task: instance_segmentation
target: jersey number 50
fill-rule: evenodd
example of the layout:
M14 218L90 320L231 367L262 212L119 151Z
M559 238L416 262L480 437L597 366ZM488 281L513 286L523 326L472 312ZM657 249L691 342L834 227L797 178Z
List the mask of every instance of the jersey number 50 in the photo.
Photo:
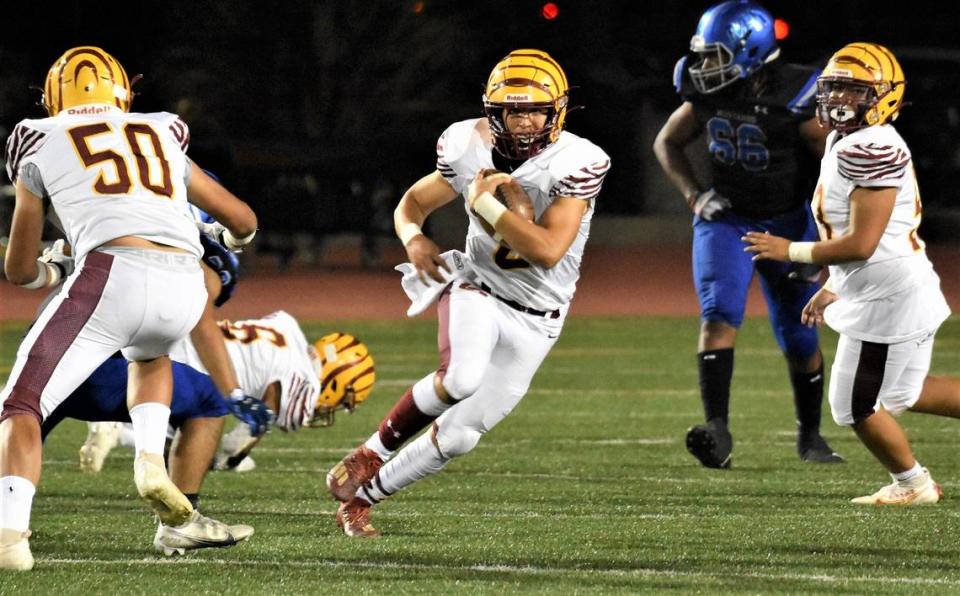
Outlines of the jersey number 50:
M172 197L174 189L171 178L170 166L164 155L160 139L156 131L146 123L128 123L123 126L122 133L130 150L130 155L135 159L137 172L140 184L153 193L166 197ZM111 149L93 152L89 146L88 139L100 135L117 132L107 123L101 122L76 127L68 130L69 136L81 160L87 169L103 164L112 163L116 173L116 181L107 183L103 166L93 187L95 191L101 194L128 194L132 187L129 164L124 157ZM145 139L152 148L152 155L145 155L141 144Z
M732 167L738 160L744 169L752 172L765 170L769 162L769 152L765 145L767 138L762 129L754 124L742 123L734 129L732 123L726 118L714 117L709 120L706 127L709 135L709 150L715 160Z

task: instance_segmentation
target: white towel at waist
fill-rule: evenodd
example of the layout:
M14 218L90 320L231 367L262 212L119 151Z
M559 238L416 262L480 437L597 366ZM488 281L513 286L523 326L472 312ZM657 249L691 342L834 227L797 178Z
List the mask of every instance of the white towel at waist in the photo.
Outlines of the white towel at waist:
M412 303L406 313L408 317L413 317L425 311L438 297L447 286L456 280L470 276L470 259L463 253L456 250L450 250L440 255L445 262L450 271L439 268L440 273L445 281L441 283L426 275L427 284L423 283L418 276L416 268L409 262L398 265L394 268L403 274L401 281L402 288Z

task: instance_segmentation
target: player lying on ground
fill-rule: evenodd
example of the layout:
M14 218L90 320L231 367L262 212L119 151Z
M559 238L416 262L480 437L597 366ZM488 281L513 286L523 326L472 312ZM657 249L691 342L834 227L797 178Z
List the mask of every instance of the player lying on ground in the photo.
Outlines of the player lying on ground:
M352 409L369 395L374 379L373 361L364 345L351 336L338 333L325 336L313 346L309 345L297 321L287 313L279 311L260 319L234 322L222 321L219 328L244 393L260 399L279 415L275 426L285 431L295 431L306 426L325 426L331 424L337 408ZM227 412L224 400L205 370L191 341L183 340L172 348L174 386L170 423L178 430L169 455L171 479L198 509L200 488L217 452ZM123 400L126 390L125 363L118 358L106 362L55 411L43 426L44 437L65 417L93 421L129 421ZM155 547L166 554L199 548L229 546L250 536L254 529L248 526L230 526L202 516L181 528L160 524L154 542ZM248 425L239 425L229 436L235 448L224 454L224 460L235 467L265 435L254 435ZM85 455L98 467L116 441L102 435Z

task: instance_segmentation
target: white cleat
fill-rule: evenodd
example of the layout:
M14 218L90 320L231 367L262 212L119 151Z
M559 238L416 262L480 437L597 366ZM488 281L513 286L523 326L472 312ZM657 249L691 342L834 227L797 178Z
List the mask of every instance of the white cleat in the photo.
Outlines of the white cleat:
M142 454L135 459L134 468L134 480L140 496L152 506L162 523L173 526L179 526L187 522L191 517L193 508L190 502L169 478L163 465L161 456L154 454Z
M85 472L97 473L101 471L105 460L112 449L116 447L119 443L122 430L122 422L94 422L89 424L89 431L86 441L79 451L80 463L80 469Z
M34 560L29 545L30 531L25 532L4 528L0 532L0 570L30 571L34 565Z
M184 555L186 551L205 548L218 548L232 546L250 537L254 532L254 528L247 525L228 525L202 515L195 509L186 523L175 527L160 523L154 540L155 549L169 557L175 554Z
M923 473L910 480L901 482L896 481L889 485L883 487L874 494L852 499L851 503L861 505L913 505L936 504L944 497L939 485L933 481L928 471L924 468Z

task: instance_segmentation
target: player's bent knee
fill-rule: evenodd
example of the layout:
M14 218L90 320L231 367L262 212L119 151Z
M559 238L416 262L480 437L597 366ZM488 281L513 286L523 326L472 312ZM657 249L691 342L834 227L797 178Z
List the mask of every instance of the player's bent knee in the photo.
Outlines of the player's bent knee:
M483 434L478 430L471 428L458 426L451 428L446 428L442 426L437 430L436 439L437 446L440 452L444 457L451 458L457 457L465 454L471 451L479 442Z
M478 367L462 365L452 365L447 370L442 380L442 384L448 395L454 400L458 401L469 397L475 393L479 388L482 382L485 371L483 367Z

